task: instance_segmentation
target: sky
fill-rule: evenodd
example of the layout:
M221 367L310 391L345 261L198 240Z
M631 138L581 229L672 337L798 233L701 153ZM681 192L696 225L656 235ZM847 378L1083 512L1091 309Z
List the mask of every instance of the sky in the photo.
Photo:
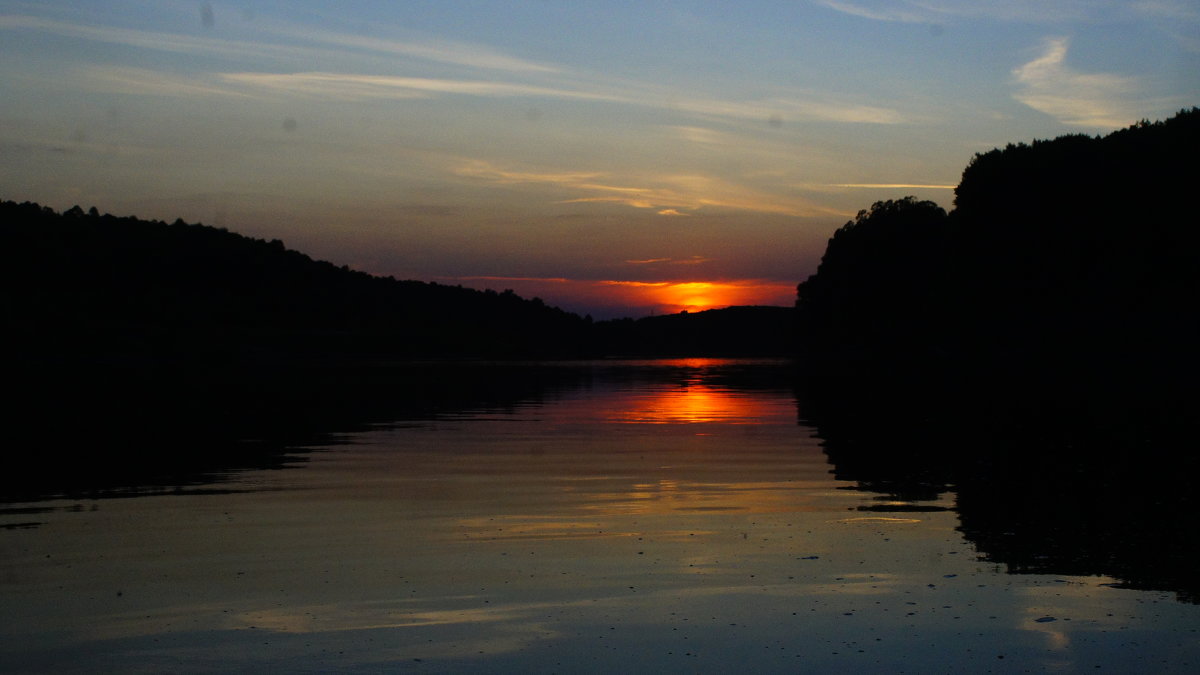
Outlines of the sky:
M911 195L953 208L953 188L973 154L1016 142L1076 133L1097 135L1200 104L1200 4L1192 0L825 0L706 2L504 0L315 2L124 0L0 2L0 199L37 202L62 211L76 204L114 214L219 226L373 274L515 292L599 319L744 304L791 305L797 283L814 272L832 231L874 202Z

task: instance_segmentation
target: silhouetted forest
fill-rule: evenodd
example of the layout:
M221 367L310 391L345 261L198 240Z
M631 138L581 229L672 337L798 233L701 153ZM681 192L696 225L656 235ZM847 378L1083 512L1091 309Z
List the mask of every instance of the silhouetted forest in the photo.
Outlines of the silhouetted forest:
M515 294L373 276L321 261L284 247L282 241L261 241L205 225L117 217L75 207L61 214L36 204L1 202L0 216L5 244L0 262L5 290L2 297L7 336L15 352L30 360L89 362L336 359L387 359L420 357L565 358L608 356L752 356L788 354L795 348L791 330L795 312L781 307L738 307L696 313L599 322Z
M1028 380L1072 386L1114 378L1160 387L1191 387L1196 368L1197 316L1195 309L1200 289L1200 253L1194 209L1187 196L1200 179L1196 155L1200 147L1200 108L1160 122L1143 122L1100 138L1076 135L1018 144L974 156L955 191L955 209L948 214L935 204L910 198L876 203L834 233L817 273L798 286L800 347L813 369L827 373L874 373L889 371L971 379Z
M341 357L471 356L487 357L578 356L587 344L589 320L515 294L377 277L320 261L284 247L282 241L261 241L208 226L120 218L77 207L61 214L35 204L3 202L0 209L5 244L2 255L6 336L19 354L56 359L193 360L209 358L275 359Z

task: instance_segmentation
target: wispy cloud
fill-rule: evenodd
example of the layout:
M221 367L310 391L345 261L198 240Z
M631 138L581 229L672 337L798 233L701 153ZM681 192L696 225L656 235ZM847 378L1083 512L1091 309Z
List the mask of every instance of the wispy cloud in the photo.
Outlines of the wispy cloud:
M1066 62L1069 41L1064 36L1048 39L1041 55L1013 70L1013 75L1021 89L1013 95L1017 100L1037 110L1052 116L1067 124L1089 127L1113 127L1125 125L1137 119L1133 102L1139 98L1138 84L1131 78L1101 73L1080 73L1069 67Z
M399 99L451 94L498 97L538 97L603 102L663 110L701 118L778 124L811 121L829 121L856 124L899 124L908 120L898 110L814 92L741 99L726 99L658 83L618 81L600 75L571 71L558 65L532 62L482 45L432 39L399 40L260 23L263 39L251 41L77 23L25 15L4 15L0 17L0 30L34 31L140 49L251 61L260 64L264 59L279 65L269 72L255 71L208 73L196 77L208 82L167 81L175 75L152 76L150 69L110 73L109 81L125 92L204 95L236 92L220 90L221 84L257 89L257 93L291 94L340 100ZM480 72L477 78L459 78L383 75L350 68L345 72L307 70L287 72L288 64L341 63L363 54L405 57L423 61L461 66ZM400 60L393 65L411 73L417 65ZM510 74L508 81L491 78L493 70Z
M688 258L678 259L668 257L636 260L629 260L623 261L627 264L636 265L672 264L673 265L694 265L706 263L713 260L702 256L692 256Z
M602 172L555 171L533 171L502 168L488 161L475 159L464 162L454 170L454 174L465 177L482 179L491 182L505 184L534 183L544 183L570 186L589 185L591 181L603 176Z
M843 188L866 189L954 189L958 186L951 184L928 184L906 183L846 183L842 184L832 184L832 187Z
M375 53L405 56L435 62L466 66L474 68L532 73L554 73L563 70L555 65L538 63L503 53L486 46L445 40L400 40L316 30L309 27L273 27L272 32L294 39Z
M565 190L592 194L559 200L559 203L616 203L643 209L654 209L660 212L684 209L693 211L709 207L798 216L845 215L797 198L791 198L759 191L707 175L655 175L641 178L642 186L612 183L606 174L595 172L534 171L501 167L485 160L474 159L462 163L452 170L458 176L500 184L542 184L558 186Z
M84 25L44 18L20 15L1 15L0 20L0 30L16 30L35 31L111 44L166 52L240 58L311 58L313 50L274 44L255 43L225 40L208 36L200 37L181 34L103 26Z
M624 90L571 77L561 86L489 79L456 79L329 72L298 72L292 73L242 72L218 74L222 81L274 92L336 99L403 98L441 94L450 94L495 97L536 97L612 103L641 107L654 107L698 116L740 120L827 121L862 124L898 124L907 121L899 111L890 108L826 99L814 94L809 99L777 98L747 101L725 100L682 95L664 88L632 86ZM692 130L694 140L700 138L700 127L684 127Z
M553 73L561 70L554 65L536 63L506 54L486 46L443 40L419 40L405 41L338 33L309 28L271 27L261 23L271 34L296 41L298 44L282 44L263 41L242 41L221 39L208 35L201 36L107 26L87 25L25 15L2 15L0 19L0 29L30 30L130 47L177 53L201 54L224 57L296 59L311 60L312 56L328 55L347 50L404 56L422 60L481 69L529 73ZM320 50L311 44L324 45Z
M817 0L815 3L845 14L874 20L913 23L919 23L928 22L928 17L921 13L905 7L905 3L887 3L883 6L870 6L859 3L844 2L839 0Z
M507 276L480 275L476 276L441 277L441 279L451 279L463 281L525 281L555 283L571 283L571 280L560 277L543 277L521 276Z
M771 122L778 124L809 121L828 121L863 124L900 124L908 121L899 111L891 108L841 101L815 94L805 98L783 97L741 101L704 98L672 97L661 105L667 108L704 116Z
M642 288L671 286L672 282L647 282L639 281L617 280L603 280L598 282L600 285L613 286L628 286Z
M436 94L454 94L499 97L526 96L593 100L613 100L613 97L597 93L517 83L483 80L465 80L323 72L279 73L245 72L219 74L220 79L227 82L284 93L336 99L397 98L421 97Z
M848 15L878 21L912 23L938 23L955 18L986 18L1000 20L1044 23L1083 18L1121 5L1107 0L1057 0L1051 3L1040 0L856 0L852 2L845 0L814 0L817 4Z
M108 93L184 97L208 96L212 95L223 96L250 97L250 93L233 89L206 75L185 75L135 67L103 66L85 66L76 70L77 86L90 90Z

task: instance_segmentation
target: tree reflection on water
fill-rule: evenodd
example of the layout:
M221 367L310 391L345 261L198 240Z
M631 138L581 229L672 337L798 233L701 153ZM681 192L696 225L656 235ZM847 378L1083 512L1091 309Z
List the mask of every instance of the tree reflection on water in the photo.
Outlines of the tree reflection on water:
M1200 602L1200 584L1193 573L1197 556L1196 455L1182 451L1173 440L1189 432L1176 414L1146 414L1159 408L1104 410L1075 403L1072 407L1014 397L1011 391L948 400L927 387L801 381L789 364L778 361L681 360L535 364L436 363L262 372L146 373L129 368L28 381L13 418L23 421L11 435L12 447L31 458L29 471L7 473L0 500L11 503L63 496L102 497L219 489L231 472L303 466L311 447L333 445L354 433L382 426L489 412L502 415L535 408L561 425L586 417L628 424L659 424L685 434L704 435L706 425L754 425L798 413L803 424L815 428L835 476L879 497L866 511L897 514L943 510L950 494L964 535L985 559L1015 574L1108 575L1130 588L1174 591L1182 601ZM571 391L613 390L620 395L573 397ZM651 482L646 490L666 494L671 483ZM121 388L109 385L111 377L123 377ZM799 407L788 412L794 392Z
M1115 577L1126 588L1174 591L1181 602L1200 603L1200 583L1195 574L1200 538L1196 517L1200 508L1194 483L1200 464L1195 453L1182 451L1178 439L1195 437L1190 416L1178 414L1180 399L1160 400L1142 397L1130 405L1128 391L1018 391L1010 386L953 398L935 387L911 382L810 382L799 388L801 418L815 426L837 476L896 501L919 502L952 492L962 532L985 560L1001 565L1010 573Z

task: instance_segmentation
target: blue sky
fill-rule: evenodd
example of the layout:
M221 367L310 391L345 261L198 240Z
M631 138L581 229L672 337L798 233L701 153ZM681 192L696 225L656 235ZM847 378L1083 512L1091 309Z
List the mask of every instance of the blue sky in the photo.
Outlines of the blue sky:
M874 201L912 194L952 207L952 188L973 154L1012 142L1075 133L1098 134L1200 104L1200 4L1173 0L1116 1L934 0L908 1L680 2L184 2L0 2L0 198L36 201L61 209L77 204L119 214L220 225L255 237L278 238L310 255L378 274L516 291L597 316L635 315L724 302L790 303L795 284L813 271L831 231ZM684 282L710 284L707 299L681 300L669 290Z

